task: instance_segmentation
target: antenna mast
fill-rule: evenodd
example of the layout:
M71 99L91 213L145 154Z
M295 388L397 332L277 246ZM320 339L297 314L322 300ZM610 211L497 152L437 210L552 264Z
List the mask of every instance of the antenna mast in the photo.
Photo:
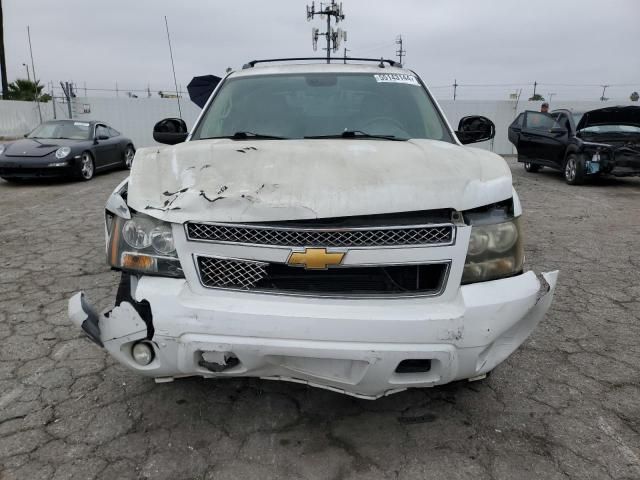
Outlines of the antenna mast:
M170 54L172 70L173 71L174 83L176 91L176 95L179 112L180 118L182 118L182 115L180 101L180 93L178 89L174 63L172 49L170 36L167 18L168 17L164 16L168 42Z
M327 63L330 63L331 55L331 51L337 52L340 47L340 43L347 40L347 32L339 28L333 29L330 22L334 17L336 25L345 18L343 11L342 3L336 3L335 0L331 0L331 3L320 3L320 7L317 11L314 0L311 6L307 6L307 20L310 21L317 15L322 16L326 16L327 27L325 32L321 33L318 28L312 28L312 42L314 50L317 50L317 44L319 36L324 36L326 40Z

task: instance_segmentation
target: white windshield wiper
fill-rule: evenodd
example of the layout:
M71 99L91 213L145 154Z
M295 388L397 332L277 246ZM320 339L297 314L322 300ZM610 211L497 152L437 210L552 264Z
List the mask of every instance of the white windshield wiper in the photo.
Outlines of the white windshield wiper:
M223 136L201 137L200 140L207 139L221 139L223 138L236 140L257 139L267 139L284 140L288 139L287 137L275 136L246 131L239 131L231 135Z
M393 135L387 135L369 134L360 130L346 130L339 134L326 135L310 136L305 136L304 139L335 139L339 138L352 139L369 139L367 138L378 139L396 141L405 141L408 139L402 138L398 138Z

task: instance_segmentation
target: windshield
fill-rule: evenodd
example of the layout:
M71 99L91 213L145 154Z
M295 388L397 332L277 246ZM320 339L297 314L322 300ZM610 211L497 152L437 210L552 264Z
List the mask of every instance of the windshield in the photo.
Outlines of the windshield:
M314 73L305 74L263 75L228 79L217 94L192 136L193 140L233 136L239 132L255 135L294 139L329 136L341 137L346 131L358 133L342 138L358 138L370 135L400 139L421 138L454 142L433 102L415 76L407 74Z
M580 130L580 132L585 133L594 133L598 134L605 133L609 134L612 133L619 133L623 134L628 133L632 133L636 134L640 133L640 127L628 125L618 125L613 124L609 125L605 125L589 126Z
M90 124L86 122L78 122L60 121L58 122L47 122L40 125L27 136L27 138L56 139L69 139L84 140L89 139L90 128Z

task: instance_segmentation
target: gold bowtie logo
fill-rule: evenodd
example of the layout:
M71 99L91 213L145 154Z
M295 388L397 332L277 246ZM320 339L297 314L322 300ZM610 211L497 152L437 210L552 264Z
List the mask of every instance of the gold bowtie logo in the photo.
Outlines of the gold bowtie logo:
M287 263L290 266L302 266L306 269L326 269L330 266L335 266L341 263L345 254L344 252L328 253L325 248L308 248L303 252L292 252L289 257Z

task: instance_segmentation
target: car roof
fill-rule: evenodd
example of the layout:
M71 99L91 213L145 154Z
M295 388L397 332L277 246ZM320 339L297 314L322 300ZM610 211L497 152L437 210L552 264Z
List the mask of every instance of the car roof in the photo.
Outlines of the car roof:
M356 64L332 63L328 64L324 63L308 63L304 64L278 64L258 65L231 73L228 78L235 78L262 75L294 74L315 73L358 73L381 74L405 74L416 75L413 71L403 68L385 65L383 68L376 64Z

